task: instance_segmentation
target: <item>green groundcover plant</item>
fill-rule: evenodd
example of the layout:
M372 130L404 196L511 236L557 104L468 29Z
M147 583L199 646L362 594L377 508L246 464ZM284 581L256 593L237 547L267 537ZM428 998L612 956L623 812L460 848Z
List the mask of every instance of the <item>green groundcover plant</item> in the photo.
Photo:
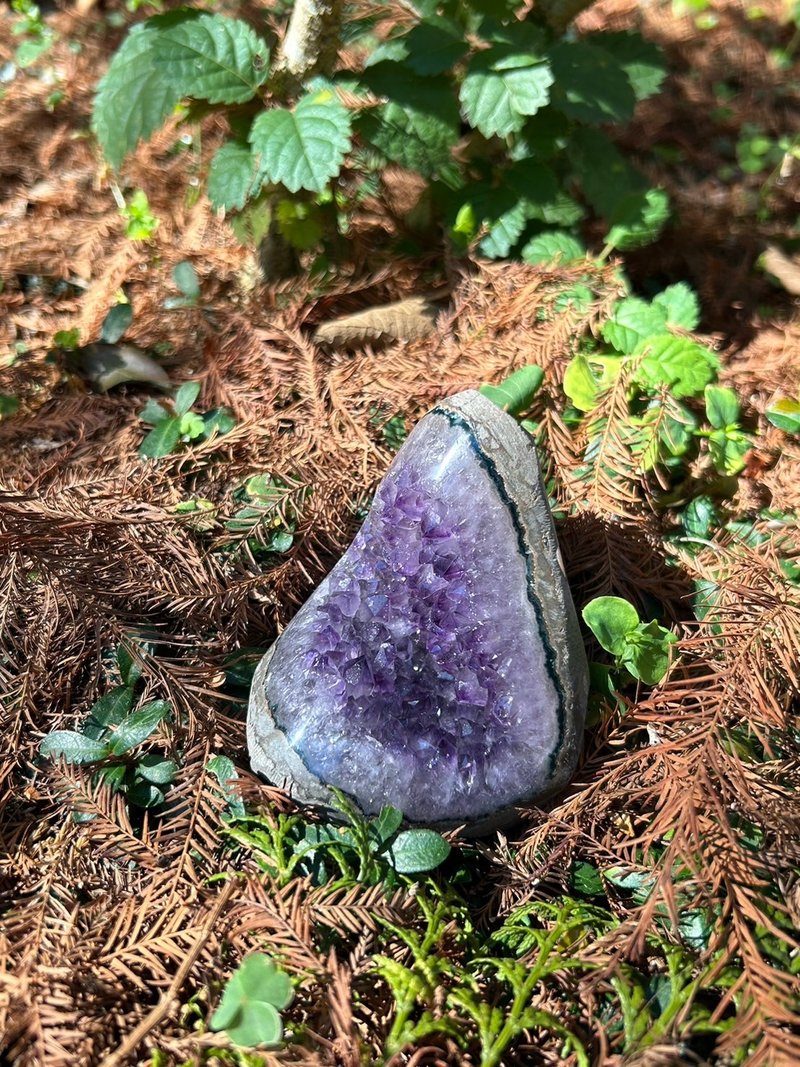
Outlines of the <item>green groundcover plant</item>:
M257 239L271 230L296 250L333 249L359 202L378 188L380 173L389 161L421 176L428 184L408 224L427 236L444 229L457 252L477 243L480 254L492 258L514 256L533 263L558 257L568 261L584 254L578 229L588 210L605 221L604 253L653 241L669 217L667 194L650 186L615 147L604 128L631 120L637 102L658 92L665 73L658 49L633 32L603 32L580 40L566 33L546 3L519 20L509 0L447 0L442 5L420 0L407 22L384 41L374 36L374 17L327 28L361 57L360 68L337 71L332 58L313 53L295 75L281 47L272 51L253 26L243 20L189 7L153 16L133 26L116 53L96 95L92 127L109 162L115 167L174 113L191 122L212 110L225 114L229 136L211 159L205 188L213 205L233 216L241 234Z

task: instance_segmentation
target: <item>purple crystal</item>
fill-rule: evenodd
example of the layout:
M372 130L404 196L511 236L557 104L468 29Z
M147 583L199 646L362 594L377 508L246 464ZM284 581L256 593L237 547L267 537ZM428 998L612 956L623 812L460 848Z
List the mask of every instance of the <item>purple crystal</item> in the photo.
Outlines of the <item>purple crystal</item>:
M556 543L531 440L515 422L479 394L468 393L452 399L423 420L406 442L379 488L368 517L347 553L307 602L265 658L263 675L255 680L249 728L254 768L284 780L300 799L320 800L320 790L308 789L305 779L344 790L369 814L390 803L412 821L438 824L478 821L559 786L575 765L582 723L586 666L572 604L558 565ZM301 773L289 766L298 756Z

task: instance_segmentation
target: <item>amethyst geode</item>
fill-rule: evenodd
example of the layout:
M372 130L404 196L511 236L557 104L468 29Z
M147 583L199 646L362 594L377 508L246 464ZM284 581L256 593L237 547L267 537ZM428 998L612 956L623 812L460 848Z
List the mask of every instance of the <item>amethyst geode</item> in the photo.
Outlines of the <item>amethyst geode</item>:
M248 740L253 768L306 803L329 803L331 785L345 791L368 815L391 803L413 822L440 825L470 823L477 831L501 824L516 806L557 790L572 775L579 751L587 691L587 664L572 600L559 563L557 542L532 439L513 419L476 391L454 396L430 412L410 435L378 489L371 510L352 545L262 660L254 680L248 719Z

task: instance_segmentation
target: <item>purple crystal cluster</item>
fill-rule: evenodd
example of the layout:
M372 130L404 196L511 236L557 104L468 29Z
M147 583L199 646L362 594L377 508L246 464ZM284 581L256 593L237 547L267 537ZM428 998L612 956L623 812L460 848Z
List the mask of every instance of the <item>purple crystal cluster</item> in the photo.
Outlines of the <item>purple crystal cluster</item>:
M313 776L354 796L367 813L392 803L414 822L471 821L530 796L533 785L546 786L561 737L560 696L547 661L548 652L530 583L529 547L522 543L511 504L467 427L434 414L420 424L380 486L369 515L352 546L278 640L266 678L266 698L276 725Z

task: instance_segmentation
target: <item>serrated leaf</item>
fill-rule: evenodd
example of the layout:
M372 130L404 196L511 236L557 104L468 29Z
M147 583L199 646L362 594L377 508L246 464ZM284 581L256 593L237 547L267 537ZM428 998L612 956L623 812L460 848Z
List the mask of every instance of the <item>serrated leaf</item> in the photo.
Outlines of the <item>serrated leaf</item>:
M302 96L293 109L274 108L257 116L251 128L249 139L259 162L253 192L258 192L264 183L281 184L293 193L303 189L314 192L322 192L329 180L337 175L350 145L351 115L329 89Z
M268 73L268 48L246 23L219 15L185 9L156 16L134 27L115 54L106 74L99 84L93 110L92 125L106 156L114 167L118 167L127 153L156 130L183 98L189 97L215 103L242 103L252 99Z
M639 624L638 613L632 604L622 598L613 596L605 596L592 599L582 610L582 617L598 641L602 648L616 656L621 655L625 650L628 636Z
M208 197L214 210L240 210L246 203L254 178L255 166L252 152L247 144L237 141L229 141L221 146L212 158L209 170L206 189Z
M667 324L691 331L697 328L700 317L700 310L697 295L686 282L680 282L670 286L654 298L653 304L663 308L666 312Z
M535 115L537 111L547 105L553 78L549 65L532 57L523 65L507 68L504 63L505 51L490 49L474 55L460 89L459 97L464 115L469 123L487 137L498 135L504 137L523 128L527 116Z
M600 33L592 35L592 43L609 53L627 75L637 100L646 99L659 91L666 75L666 66L663 54L659 48L635 32L622 31Z
M664 332L667 324L667 314L664 308L636 297L629 297L619 302L614 309L612 319L602 327L603 338L618 351L624 354L631 354L643 338Z
M597 213L609 219L618 205L628 194L644 191L648 186L642 175L631 166L605 134L596 129L577 127L570 136L567 149L573 166L579 178L585 197Z
M109 751L107 743L86 736L75 731L66 730L52 732L44 737L40 743L39 751L42 756L49 756L55 758L62 756L70 763L79 764L98 761L106 757Z
M402 40L407 50L406 64L420 75L435 75L448 70L468 52L468 46L458 25L449 19L434 17L415 26Z
M481 241L478 247L480 252L490 258L495 259L507 257L525 229L527 218L525 206L522 201L517 201L510 208L491 220L489 224L489 232Z
M197 381L189 381L182 384L177 391L173 402L175 413L182 416L188 412L197 399L201 387L201 383Z
M688 339L665 333L644 339L636 349L633 355L645 355L637 370L637 379L646 386L668 386L677 399L699 395L716 376L719 366L718 358L710 350Z
M748 435L740 430L719 429L711 432L708 439L710 456L715 467L721 474L732 476L740 472L745 467L745 456L752 446L752 441Z
M384 62L364 73L364 82L375 95L387 98L388 102L375 109L370 109L360 117L359 126L362 137L390 160L429 178L452 166L452 150L460 136L460 117L448 79L441 77L420 77L399 64Z
M451 850L449 843L439 834L432 830L420 829L412 829L400 833L394 840L388 852L388 858L397 872L407 874L420 873L433 869L445 861Z
M570 234L563 231L553 231L535 236L522 247L521 257L524 262L532 264L543 263L557 263L562 266L585 257L586 250L582 243Z
M171 710L170 704L162 700L157 700L148 703L124 719L109 737L109 751L114 755L119 756L140 744L149 737L155 731L159 724L167 718Z
M740 411L738 398L734 390L724 387L710 385L705 388L704 396L707 418L712 427L723 429L728 426L738 423Z
M571 118L588 124L623 123L632 119L636 99L632 86L625 72L609 53L585 41L563 41L552 48L549 53L554 79L552 98L553 105Z
M527 410L530 406L544 379L544 371L540 366L530 365L521 368L506 379L499 385L484 384L480 387L479 391L503 410L516 416Z
M605 894L602 880L596 867L592 864L583 861L575 863L571 873L571 886L574 891L584 896L600 896Z
M606 237L606 246L623 251L630 250L655 241L671 215L669 196L662 189L650 189L644 192L627 194L617 205L610 216L611 227Z

